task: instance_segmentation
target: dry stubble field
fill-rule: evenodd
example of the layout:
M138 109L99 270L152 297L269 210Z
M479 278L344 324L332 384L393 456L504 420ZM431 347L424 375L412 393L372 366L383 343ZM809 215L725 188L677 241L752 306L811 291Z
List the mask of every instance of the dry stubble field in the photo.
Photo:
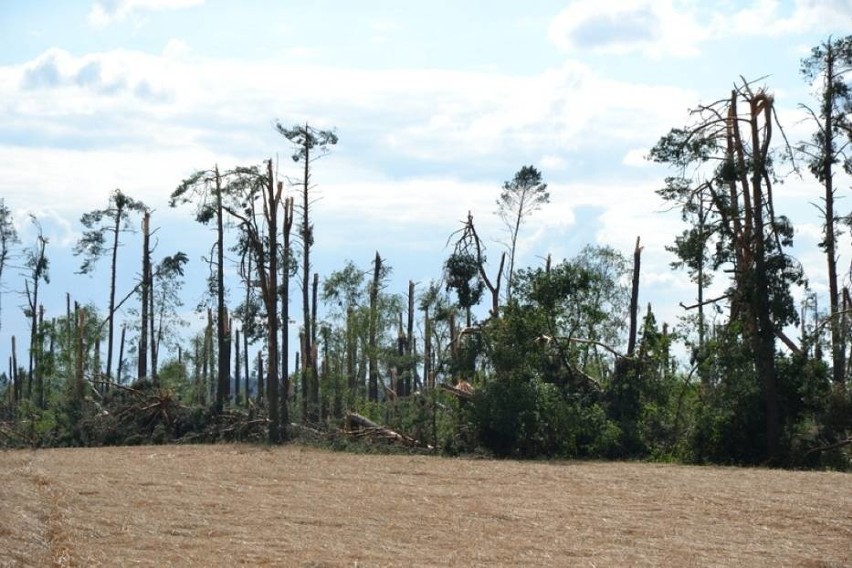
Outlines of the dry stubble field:
M237 445L7 451L0 453L0 566L680 566L852 566L852 475L844 474L625 463L573 462L547 463L342 454L295 446L271 448Z

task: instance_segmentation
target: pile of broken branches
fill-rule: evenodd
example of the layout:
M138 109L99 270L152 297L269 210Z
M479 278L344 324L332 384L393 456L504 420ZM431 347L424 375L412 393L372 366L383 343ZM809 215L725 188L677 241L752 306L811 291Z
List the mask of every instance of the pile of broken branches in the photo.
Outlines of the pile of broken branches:
M381 441L399 444L409 448L423 448L431 450L435 449L430 445L416 439L400 433L379 424L357 413L348 412L346 416L346 427L343 432L348 436L355 438L365 438L376 441Z

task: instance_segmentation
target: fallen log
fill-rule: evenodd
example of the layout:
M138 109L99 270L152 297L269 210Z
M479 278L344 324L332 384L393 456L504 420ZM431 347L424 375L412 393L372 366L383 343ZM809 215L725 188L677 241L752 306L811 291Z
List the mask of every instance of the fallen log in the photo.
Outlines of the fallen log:
M399 433L375 422L359 414L352 412L348 412L346 416L347 426L346 434L356 437L365 437L376 438L394 442L400 443L408 447L424 447L428 449L434 449L429 445L421 442L404 434Z
M815 453L819 453L835 449L849 445L852 445L852 437L835 443L824 446L813 448L804 454L807 457Z
M470 384L464 381L461 381L458 386L451 385L447 383L440 383L438 387L452 394L462 400L470 400L473 398L474 390Z

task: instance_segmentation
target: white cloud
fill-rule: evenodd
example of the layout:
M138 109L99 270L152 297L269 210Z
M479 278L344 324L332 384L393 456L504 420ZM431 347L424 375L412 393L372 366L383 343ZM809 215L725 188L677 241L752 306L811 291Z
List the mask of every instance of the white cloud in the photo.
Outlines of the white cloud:
M579 0L572 3L554 18L549 29L549 36L553 44L565 52L572 53L580 51L619 55L637 53L657 59L665 57L693 57L700 54L702 45L708 41L744 37L776 36L810 33L846 33L852 21L852 0L795 0L791 10L786 9L790 5L774 0L757 0L739 9L730 2L703 3L686 0Z
M548 170L552 171L557 170L563 170L568 167L568 163L566 159L560 156L548 154L542 157L538 162L543 170Z
M649 152L648 148L633 148L626 153L622 159L622 164L628 166L642 168L649 166L648 160L646 158Z
M556 46L568 52L584 49L602 53L621 54L640 52L653 57L688 57L698 55L698 44L706 38L707 30L698 24L688 4L675 0L641 0L626 2L615 0L579 0L572 3L555 17L549 29L549 37Z
M124 21L129 17L144 11L157 11L183 9L203 4L205 0L95 0L88 15L89 22L96 27L104 27L114 22Z
M750 7L734 13L725 24L729 33L740 35L766 35L775 36L811 32L828 32L836 27L841 32L852 23L852 0L795 0L792 11L787 15L782 12L782 4L776 0L759 0Z

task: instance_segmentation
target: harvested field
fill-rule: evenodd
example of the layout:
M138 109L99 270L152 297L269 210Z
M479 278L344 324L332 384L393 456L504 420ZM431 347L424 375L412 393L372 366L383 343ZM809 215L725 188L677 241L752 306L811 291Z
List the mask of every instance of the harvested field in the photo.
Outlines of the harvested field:
M342 454L295 446L276 448L234 445L6 451L0 454L0 566L631 566L852 566L852 476L844 474L626 463L573 462L547 463Z

